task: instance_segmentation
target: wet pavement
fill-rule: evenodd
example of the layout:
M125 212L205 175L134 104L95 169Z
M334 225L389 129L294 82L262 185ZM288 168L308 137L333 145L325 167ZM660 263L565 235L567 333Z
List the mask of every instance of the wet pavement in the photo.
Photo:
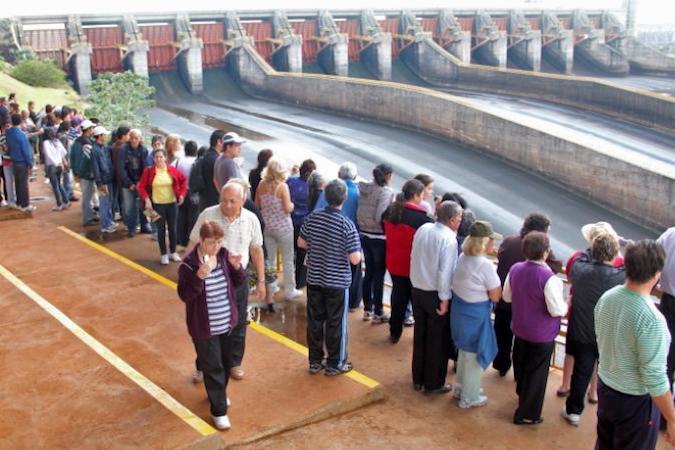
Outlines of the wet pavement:
M243 148L242 154L246 160L245 170L251 168L258 150L269 147L289 162L298 164L307 157L314 158L321 172L331 177L335 176L338 165L345 161L352 161L357 165L360 175L367 178L376 164L386 160L395 168L394 187L398 189L404 180L424 171L436 178L435 191L441 194L447 191L462 193L478 217L490 221L501 234L517 234L525 215L534 211L544 212L552 218L552 236L554 249L563 259L585 244L578 230L586 223L604 220L611 222L620 233L628 238L655 237L661 230L652 230L560 188L537 175L512 166L505 162L468 148L423 134L370 122L248 97L222 70L205 71L205 95L200 97L190 96L176 75L171 73L153 74L151 80L157 89L158 106L168 105L174 112L158 108L151 111L151 120L162 129L180 134L186 139L195 139L201 144L206 143L213 128L205 125L203 119L191 120L192 112L275 138L258 141L252 138Z

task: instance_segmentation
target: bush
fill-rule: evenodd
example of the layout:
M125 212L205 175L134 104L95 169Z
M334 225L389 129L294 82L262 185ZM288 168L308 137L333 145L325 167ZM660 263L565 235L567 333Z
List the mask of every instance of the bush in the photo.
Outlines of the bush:
M128 71L120 73L107 73L98 75L91 83L89 87L90 92L85 100L92 106L85 111L86 117L96 117L107 129L113 129L123 124L133 127L141 127L149 125L149 119L145 110L154 106L154 102L151 98L155 91L154 87L150 86L147 78Z
M66 76L65 72L61 69L52 61L47 60L43 61L33 60L29 60L20 61L14 68L11 73L12 77L22 82L31 86L38 87L61 88L67 86L65 78Z

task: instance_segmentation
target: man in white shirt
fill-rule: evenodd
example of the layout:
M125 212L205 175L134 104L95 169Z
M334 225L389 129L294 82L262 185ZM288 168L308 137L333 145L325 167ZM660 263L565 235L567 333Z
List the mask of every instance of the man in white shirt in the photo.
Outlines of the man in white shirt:
M450 392L451 387L445 383L450 344L449 315L448 316L452 279L458 255L456 232L462 220L462 208L457 202L447 201L441 204L437 210L437 222L424 224L416 232L413 240L411 256L410 278L413 288L412 293L413 311L415 319L412 370L414 386L416 390L424 389L426 393L439 394Z
M231 180L222 187L220 204L205 209L199 216L192 230L190 237L190 250L199 240L199 231L204 221L215 221L223 228L225 235L222 241L222 246L230 252L242 255L242 266L247 267L249 260L249 256L255 267L258 282L256 286L256 296L261 300L265 298L265 273L263 249L263 241L260 222L254 214L242 207L245 199L245 190L240 184ZM241 365L244 356L247 319L247 311L249 290L247 282L235 290L239 315L238 325L232 330L232 368L230 374L233 379L238 380L242 379L245 373ZM194 380L198 379L199 375L195 373Z
M665 265L662 271L658 287L662 294L659 308L666 320L671 336L675 336L675 227L670 227L656 240L664 249L666 256ZM672 339L670 346L667 361L667 371L668 377L672 387L673 376L675 369L675 339Z

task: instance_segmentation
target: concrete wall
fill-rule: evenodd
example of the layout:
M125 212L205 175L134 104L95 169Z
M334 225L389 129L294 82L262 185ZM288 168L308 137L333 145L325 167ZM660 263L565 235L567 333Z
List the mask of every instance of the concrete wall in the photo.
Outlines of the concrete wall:
M618 85L607 81L590 78L541 73L509 69L502 69L463 63L429 39L411 45L425 48L416 50L420 56L418 66L410 66L407 60L403 59L422 79L436 85L486 91L534 98L590 110L658 129L675 137L675 99L656 94Z
M638 72L655 73L660 73L667 74L671 76L675 76L675 58L669 56L657 49L643 43L634 38L629 38L626 43L626 48L628 60L632 71Z
M457 141L505 159L597 202L644 222L660 227L672 226L675 207L675 170L656 167L645 167L638 162L620 158L603 151L572 142L468 105L459 98L428 89L395 83L309 74L276 73L250 46L246 45L232 52L228 65L235 72L244 89L253 95L280 101L378 121L427 133Z

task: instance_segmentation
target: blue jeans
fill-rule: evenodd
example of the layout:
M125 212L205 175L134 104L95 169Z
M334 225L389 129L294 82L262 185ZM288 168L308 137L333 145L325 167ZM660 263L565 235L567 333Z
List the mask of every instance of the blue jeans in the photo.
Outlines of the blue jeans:
M67 201L70 201L74 199L73 186L72 188L71 177L72 175L70 169L63 172L62 186L63 186L66 196Z
M63 168L59 166L49 165L46 168L46 173L51 185L54 195L57 207L59 207L69 202L69 198L66 193L61 181L63 173Z
M94 220L95 216L94 211L92 207L92 202L95 192L96 186L94 181L89 179L80 178L80 186L82 193L81 203L82 211L82 219L84 226L90 223Z
M137 191L126 188L122 188L122 196L124 221L130 234L136 234L136 227L140 224L141 228L149 228L146 216L142 212L138 204L138 200L139 196Z
M109 193L105 195L99 194L99 208L100 226L101 230L109 228L114 224L113 219L113 207L112 202L113 198L112 193L113 191L112 184L105 185Z

